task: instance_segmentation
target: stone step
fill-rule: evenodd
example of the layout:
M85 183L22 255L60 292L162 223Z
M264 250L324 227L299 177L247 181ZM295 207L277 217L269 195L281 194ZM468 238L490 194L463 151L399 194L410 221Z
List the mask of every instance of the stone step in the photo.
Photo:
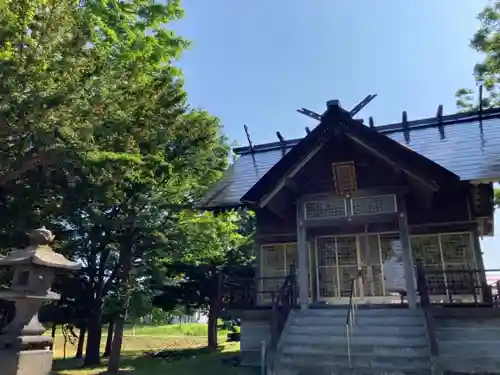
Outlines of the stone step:
M388 346L383 346L376 344L357 344L351 346L351 353L367 354L379 356L400 357L421 357L428 358L430 355L428 345L404 347L398 345ZM336 345L314 344L310 344L306 345L302 344L286 344L280 343L279 349L279 353L292 355L295 354L302 355L302 354L315 356L315 355L328 357L332 355L348 355L348 350L346 342Z
M483 327L500 328L500 319L494 318L488 319L484 319L476 318L478 319L456 318L435 318L436 327L441 328L478 328Z
M427 333L424 325L416 326L392 326L388 325L382 326L369 326L365 325L360 330L356 325L352 331L353 336L365 335L372 336L392 336L397 335L398 337L417 336L426 336ZM346 332L346 328L345 325L340 325L334 326L330 325L324 326L315 326L297 325L293 323L288 328L287 333L292 334L296 334L321 336L325 335L334 336L345 336Z
M314 366L303 365L305 366L296 365L278 364L275 371L272 372L271 375L431 375L431 371L422 369L412 370L398 370L382 368L353 368L337 366L334 367Z
M466 374L496 374L500 373L500 358L474 356L473 359L460 356L445 356L441 355L437 360L437 364L440 369L447 372Z
M355 314L361 316L379 316L386 317L391 316L406 317L404 316L413 317L422 317L422 311L418 310L402 309L391 309L375 308L371 309L367 308L358 308L353 310ZM300 314L304 316L347 316L348 308L344 309L311 309L300 311Z
M500 343L500 328L494 327L484 327L440 327L436 330L436 334L439 341L476 341L483 342Z
M439 355L442 356L450 356L464 358L475 361L476 358L493 358L498 357L499 343L488 341L438 341Z
M355 316L354 322L356 326L423 326L424 321L418 317L390 317L376 316L372 317L362 316ZM336 316L302 316L300 313L290 318L293 325L316 326L346 326L346 317Z
M354 346L358 344L367 345L392 346L402 346L406 347L413 346L419 346L428 345L428 341L426 336L405 337L391 336L382 336L378 335L368 336L361 331L357 334L351 336L351 346ZM292 334L288 332L281 338L283 345L293 344L308 345L310 344L315 345L319 344L324 345L341 345L346 344L346 335L339 336L319 335L318 336L312 335Z
M379 368L389 370L428 370L430 366L429 358L425 357L404 357L378 356L362 354L352 354L350 364L348 355L336 355L324 356L304 354L284 354L279 357L279 364L333 368L337 367L368 368Z

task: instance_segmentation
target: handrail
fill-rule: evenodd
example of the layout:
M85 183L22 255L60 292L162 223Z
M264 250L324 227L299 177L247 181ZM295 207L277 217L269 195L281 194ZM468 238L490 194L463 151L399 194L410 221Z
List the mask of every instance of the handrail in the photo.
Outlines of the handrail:
M276 350L283 330L291 309L297 307L297 290L295 268L292 264L289 274L285 279L278 292L273 298L271 321L271 338L269 347L265 355L274 355ZM264 366L268 364L273 365L273 361L269 361L266 357L263 362ZM265 371L264 367L261 371Z
M295 268L292 264L289 274L285 279L278 292L273 300L272 309L272 324L271 343L270 347L272 350L277 347L284 325L291 309L297 306L297 297Z
M423 310L424 314L426 328L429 345L431 356L435 358L439 356L439 350L436 332L436 326L434 318L429 308L431 304L429 291L425 274L424 266L421 262L417 262L416 268L417 288L418 293L420 297L420 305Z
M351 278L351 284L349 294L349 302L347 314L346 319L346 337L347 349L348 355L349 367L352 367L351 352L351 336L353 329L355 325L355 308L356 306L354 302L354 298L356 286L356 278Z

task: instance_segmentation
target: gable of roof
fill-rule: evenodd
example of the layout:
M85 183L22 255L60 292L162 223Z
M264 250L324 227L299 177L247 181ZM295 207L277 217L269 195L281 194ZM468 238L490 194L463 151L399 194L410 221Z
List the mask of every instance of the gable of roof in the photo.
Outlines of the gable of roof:
M458 181L458 176L430 160L371 128L364 126L360 121L352 119L351 114L337 106L330 106L323 116L319 125L310 133L300 141L261 178L241 199L245 203L255 204L263 199L261 205L283 187L285 177L291 177L306 165L308 161L323 147L324 143L333 137L341 135L345 136L388 164L401 170L413 179L417 179L434 190L453 181Z
M461 113L443 117L441 121L436 118L430 118L414 121L409 121L406 127L401 123L373 127L379 132L429 159L458 176L463 181L470 181L475 182L500 180L500 107L484 111L480 116L477 112ZM282 146L286 154L302 139L295 139L283 142L275 142L253 146L253 153L249 146L233 149L238 157L229 170L209 192L199 206L206 208L242 206L241 198L283 157Z

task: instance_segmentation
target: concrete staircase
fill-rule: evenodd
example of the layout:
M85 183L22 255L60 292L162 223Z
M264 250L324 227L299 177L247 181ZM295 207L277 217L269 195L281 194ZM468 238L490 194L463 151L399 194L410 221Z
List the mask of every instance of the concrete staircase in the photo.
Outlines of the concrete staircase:
M395 308L360 308L356 310L355 323L351 337L351 364L349 361L346 337L346 322L347 308L332 308L330 309L312 309L292 312L283 331L278 347L270 367L270 374L275 375L303 375L367 374L415 375L430 374L430 356L424 318L421 311Z
M489 318L473 317L469 316L468 318L453 318L441 317L436 319L436 333L438 344L439 354L437 367L441 369L445 374L451 373L472 374L500 374L500 358L499 354L500 346L500 318Z

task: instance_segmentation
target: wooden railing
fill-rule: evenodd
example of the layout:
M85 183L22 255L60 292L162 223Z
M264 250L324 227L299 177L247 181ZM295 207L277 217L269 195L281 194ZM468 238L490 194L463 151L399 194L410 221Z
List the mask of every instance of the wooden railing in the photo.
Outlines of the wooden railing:
M482 281L485 272L496 271L494 270L460 269L436 270L431 270L420 264L420 269L425 275L427 294L430 296L445 296L446 300L440 301L428 301L434 303L485 305L493 305L494 301L492 286L488 285ZM431 282L431 278L436 275L444 280L438 284Z
M429 290L428 285L426 278L425 269L423 263L417 263L416 268L417 292L420 298L420 305L424 313L427 335L430 351L431 356L435 358L439 356L439 350L436 332L436 326L434 318L431 311L429 310L431 303Z
M270 308L280 291L280 289L272 288L266 289L268 284L282 285L286 281L288 277L250 277L240 278L227 278L223 281L221 293L222 295L222 307L227 310L240 310L260 308Z
M284 327L289 315L290 311L298 306L297 299L297 295L298 293L297 288L296 275L294 266L292 266L288 275L277 293L273 299L271 323L271 335L270 350L272 351L276 349Z
M495 282L489 285L492 295L493 306L498 308L499 306L500 308L500 281L495 281Z
M225 310L267 309L272 309L276 303L281 304L285 304L283 293L291 293L290 290L293 289L294 297L296 299L297 292L296 283L295 268L292 264L287 276L267 277L255 277L253 273L244 277L239 276L239 272L234 272L235 277L226 270L221 282L220 292L221 298L221 307Z

